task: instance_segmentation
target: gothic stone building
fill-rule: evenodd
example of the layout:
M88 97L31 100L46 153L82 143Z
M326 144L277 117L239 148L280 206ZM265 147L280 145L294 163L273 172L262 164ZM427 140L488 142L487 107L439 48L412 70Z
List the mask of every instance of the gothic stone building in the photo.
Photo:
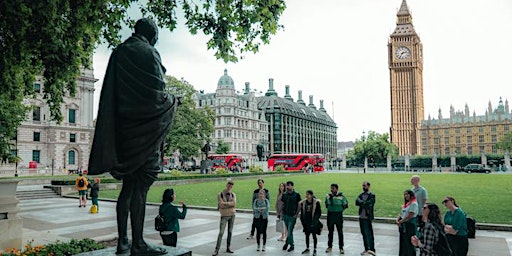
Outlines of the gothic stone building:
M29 98L26 99L26 104L34 107L25 120L17 130L17 136L14 142L15 148L12 153L22 158L18 164L18 170L22 176L24 171L28 170L29 162L37 162L37 171L41 172L45 171L50 172L53 167L54 172L63 171L65 167L68 170L87 169L87 167L94 129L93 120L94 83L98 80L94 78L93 70L82 70L77 80L77 93L75 97L64 96L64 103L61 107L64 119L60 125L55 122L50 120L50 114L49 105L43 100L42 95L44 84L42 77L38 77L33 85L34 90L37 95L35 99Z
M505 153L495 147L495 144L509 132L512 125L512 115L507 99L505 105L501 99L500 100L497 108L493 109L490 101L488 107L484 115L477 116L475 112L471 114L467 103L464 111L455 111L452 105L450 109L450 114L449 118L443 118L441 111L439 109L438 119L433 119L429 116L428 120L423 121L420 129L421 139L421 154L435 155L449 155L458 154L476 155L492 153Z
M424 118L423 87L423 61L422 57L423 47L421 41L412 24L412 17L410 13L405 0L403 0L402 4L397 14L396 28L390 36L388 44L388 60L390 75L391 117L391 125L390 132L391 142L398 146L399 151L399 155L415 155L419 153L419 144L420 138L419 129Z
M508 100L504 105L501 99L497 108L493 110L490 102L485 115L480 116L470 115L468 106L462 111L457 112L451 107L449 118L443 118L439 109L438 120L430 118L424 121L423 78L423 47L421 41L412 24L412 18L405 0L403 0L397 15L396 27L388 42L388 59L390 75L391 109L391 142L398 146L400 155L434 154L438 155L503 153L494 146L509 130L512 123L512 115L509 109Z

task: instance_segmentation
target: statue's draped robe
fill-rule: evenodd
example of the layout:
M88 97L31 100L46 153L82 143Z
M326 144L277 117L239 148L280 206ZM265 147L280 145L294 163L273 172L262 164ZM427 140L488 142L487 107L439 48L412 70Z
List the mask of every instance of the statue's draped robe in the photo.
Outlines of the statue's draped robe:
M155 178L161 166L161 148L174 118L177 102L176 98L172 95L164 92L165 84L164 75L165 71L158 53L155 48L150 45L145 36L134 34L130 38L116 48L110 58L101 93L95 133L89 161L88 174L93 175L110 172L114 178L120 179L137 171L142 170Z

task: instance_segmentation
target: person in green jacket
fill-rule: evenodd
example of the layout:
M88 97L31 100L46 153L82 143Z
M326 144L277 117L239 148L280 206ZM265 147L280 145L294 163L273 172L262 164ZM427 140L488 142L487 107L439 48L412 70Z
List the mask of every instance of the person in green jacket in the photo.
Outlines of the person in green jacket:
M160 235L163 241L163 244L169 246L176 247L177 241L177 234L180 230L179 222L178 219L185 219L187 211L187 207L183 202L179 202L180 205L182 205L182 211L179 210L177 205L173 204L176 197L173 189L166 189L163 194L162 200L162 204L159 208L159 214L164 217L166 229L160 232Z
M338 191L339 187L337 183L333 183L330 187L331 187L331 193L327 194L325 200L325 204L327 211L327 217L328 239L328 248L326 249L326 253L332 252L333 243L334 227L336 226L338 234L338 243L340 251L340 254L344 254L344 249L343 220L343 211L348 208L348 202L346 198L343 193Z

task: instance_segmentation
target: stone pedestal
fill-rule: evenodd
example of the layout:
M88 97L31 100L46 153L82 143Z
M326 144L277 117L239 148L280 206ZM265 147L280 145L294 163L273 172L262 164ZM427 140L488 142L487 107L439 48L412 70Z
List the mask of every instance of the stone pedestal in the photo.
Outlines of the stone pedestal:
M19 180L0 180L0 247L0 251L5 251L5 249L12 248L21 249L22 245L22 237L23 223L22 219L18 214L20 210L18 206L19 199L16 198L16 191Z

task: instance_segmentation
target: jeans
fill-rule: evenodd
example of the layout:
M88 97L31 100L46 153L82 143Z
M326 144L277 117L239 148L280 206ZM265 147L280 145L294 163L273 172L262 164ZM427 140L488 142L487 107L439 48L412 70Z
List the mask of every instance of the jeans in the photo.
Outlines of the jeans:
M215 251L218 252L220 248L223 235L227 224L228 226L227 244L227 248L230 248L231 241L233 228L235 217L235 215L231 216L222 216L220 220L219 232L216 245Z
M287 229L288 234L287 237L285 244L289 245L294 246L294 243L293 232L296 221L296 218L292 216L284 215L283 216L283 220Z

